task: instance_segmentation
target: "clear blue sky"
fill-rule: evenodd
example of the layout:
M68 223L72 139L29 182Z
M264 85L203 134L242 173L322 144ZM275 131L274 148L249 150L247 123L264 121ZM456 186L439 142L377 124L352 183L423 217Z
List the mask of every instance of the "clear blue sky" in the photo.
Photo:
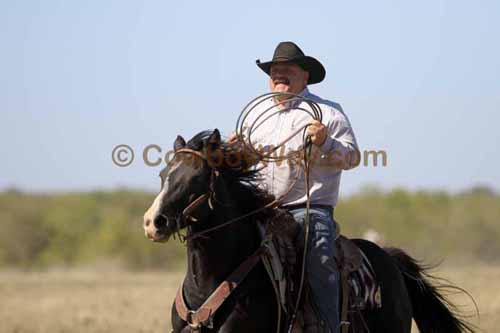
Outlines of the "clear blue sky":
M383 149L388 152L389 164L386 168L361 167L343 174L342 193L352 193L365 184L377 184L384 188L439 189L458 191L480 183L500 189L500 1L365 1L279 2L273 1L227 2L207 1L19 1L3 1L0 5L0 154L0 190L14 186L25 191L56 191L110 189L119 186L158 190L158 169L141 164L140 149L153 142L168 150L177 134L189 137L200 130L218 127L225 135L230 132L243 105L252 98L267 91L267 78L255 65L255 58L270 59L277 43L283 40L295 40L305 52L320 59L328 70L325 82L310 86L312 92L341 103L350 119L362 149ZM120 168L111 163L111 149L122 142L136 148L136 161L130 167Z

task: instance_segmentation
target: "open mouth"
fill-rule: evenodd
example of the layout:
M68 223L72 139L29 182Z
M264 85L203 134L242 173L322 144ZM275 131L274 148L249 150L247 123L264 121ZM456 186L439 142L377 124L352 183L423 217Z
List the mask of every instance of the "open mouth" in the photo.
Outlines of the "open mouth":
M277 79L273 80L274 84L276 85L280 84L289 85L290 81L288 79L282 78Z

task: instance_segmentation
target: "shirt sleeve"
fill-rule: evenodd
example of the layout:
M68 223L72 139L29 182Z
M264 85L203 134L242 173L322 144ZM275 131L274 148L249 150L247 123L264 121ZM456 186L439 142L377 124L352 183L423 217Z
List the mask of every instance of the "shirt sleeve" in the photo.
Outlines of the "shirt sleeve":
M320 148L321 152L326 155L329 160L342 169L346 170L351 169L359 165L360 161L360 153L354 133L350 123L346 115L341 111L331 108L330 112L333 112L331 119L326 125L328 129L328 134L323 144Z

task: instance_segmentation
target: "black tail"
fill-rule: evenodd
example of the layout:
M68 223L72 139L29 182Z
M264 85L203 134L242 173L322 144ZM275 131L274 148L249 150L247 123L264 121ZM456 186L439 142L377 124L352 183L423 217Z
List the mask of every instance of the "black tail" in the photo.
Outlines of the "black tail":
M395 259L403 275L411 300L413 311L413 317L417 324L418 328L421 333L456 333L467 332L471 333L475 332L475 327L464 319L457 311L456 307L443 295L443 291L450 290L466 292L462 289L449 284L437 283L437 279L428 273L429 267L424 266L401 250L394 248L386 248L386 250L393 259Z

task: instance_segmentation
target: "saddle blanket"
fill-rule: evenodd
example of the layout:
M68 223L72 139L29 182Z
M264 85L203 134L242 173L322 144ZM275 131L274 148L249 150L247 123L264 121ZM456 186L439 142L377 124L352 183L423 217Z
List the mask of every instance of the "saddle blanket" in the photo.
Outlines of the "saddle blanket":
M362 256L362 263L359 269L351 273L348 282L354 294L351 300L352 307L360 310L369 309L367 310L377 309L382 306L382 302L380 286L377 281L375 273L371 264L368 259L360 249Z

